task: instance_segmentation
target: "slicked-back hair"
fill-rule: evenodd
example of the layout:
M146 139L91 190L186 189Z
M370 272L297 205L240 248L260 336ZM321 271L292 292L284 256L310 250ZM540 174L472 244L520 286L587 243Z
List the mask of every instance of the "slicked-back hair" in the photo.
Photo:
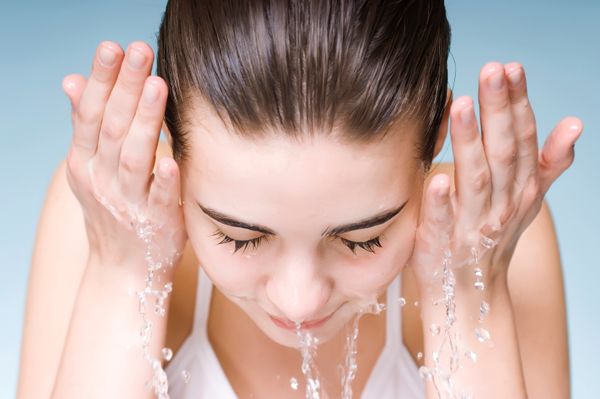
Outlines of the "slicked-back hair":
M199 99L209 105L232 132L244 136L258 136L274 131L294 137L321 132L335 132L350 141L367 142L383 137L397 121L415 120L420 133L415 154L429 170L446 102L448 78L447 65L451 34L443 0L170 0L167 4L158 35L157 74L165 80L169 88L165 122L171 134L174 158L180 163L189 158L189 139L194 99Z

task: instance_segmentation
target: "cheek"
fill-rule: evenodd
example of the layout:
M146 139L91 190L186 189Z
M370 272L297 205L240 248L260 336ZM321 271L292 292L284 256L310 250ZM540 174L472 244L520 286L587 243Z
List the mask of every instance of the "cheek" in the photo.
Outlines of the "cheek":
M218 244L221 239L212 235L217 228L212 224L203 221L188 227L188 237L200 264L215 285L224 293L239 296L253 296L263 277L260 272L260 260L249 251L246 255L240 250L233 256L234 243Z
M350 264L341 264L338 270L336 281L338 289L343 290L345 295L362 297L377 293L382 293L398 274L402 271L412 254L414 247L416 230L418 218L418 209L412 207L407 209L401 220L399 220L384 233L385 238L382 242L382 248L375 248L375 254L369 254L359 249L362 256L356 259Z

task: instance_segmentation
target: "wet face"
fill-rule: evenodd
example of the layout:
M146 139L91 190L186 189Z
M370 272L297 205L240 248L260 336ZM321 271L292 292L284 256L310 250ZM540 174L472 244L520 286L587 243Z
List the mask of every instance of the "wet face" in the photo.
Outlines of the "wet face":
M299 322L323 341L335 335L363 305L374 302L403 268L412 252L419 211L424 174L421 164L414 156L417 133L408 126L389 134L381 141L368 144L344 143L333 136L320 136L300 142L276 134L264 139L242 138L229 133L216 117L204 114L202 120L195 124L191 138L190 158L182 171L185 220L190 241L205 271L219 290L229 299L239 305L266 335L282 345L297 346L298 340L292 323Z

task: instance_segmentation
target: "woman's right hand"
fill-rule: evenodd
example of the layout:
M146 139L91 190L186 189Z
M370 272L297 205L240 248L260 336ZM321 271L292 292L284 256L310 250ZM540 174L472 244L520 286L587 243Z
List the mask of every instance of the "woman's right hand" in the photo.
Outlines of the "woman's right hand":
M125 55L119 44L105 41L98 46L93 62L92 72L88 80L77 74L65 76L62 86L71 103L73 132L71 145L67 158L67 179L72 190L82 206L90 248L90 258L105 264L121 267L135 267L146 264L148 249L154 262L176 264L181 254L187 238L180 201L180 176L177 163L170 157L163 158L158 162L156 175L153 171L157 146L164 115L168 89L165 82L159 77L150 75L154 56L151 48L143 42L131 43ZM140 238L145 233L146 241Z

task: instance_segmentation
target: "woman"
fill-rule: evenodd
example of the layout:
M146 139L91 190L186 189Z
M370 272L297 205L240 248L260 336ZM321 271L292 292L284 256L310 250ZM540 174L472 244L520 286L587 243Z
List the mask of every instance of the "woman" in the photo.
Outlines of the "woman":
M561 120L538 156L534 116L528 102L523 68L517 63L488 63L480 73L481 137L470 97L453 98L447 88L446 65L450 35L442 1L249 3L232 1L199 2L178 0L168 4L159 35L158 76L150 76L153 53L145 43L135 42L125 52L114 42L102 42L98 49L90 79L70 74L63 84L73 106L73 143L52 184L39 229L34 256L27 321L60 327L38 348L36 332L26 328L19 397L152 397L143 384L153 375L140 350L138 305L132 288L141 289L147 272L145 246L132 227L143 214L160 227L153 241L174 266L161 273L161 282L174 281L173 297L165 302L168 317L154 316L149 352L156 357L164 346L176 352L168 367L171 397L303 397L304 390L290 388L290 377L302 381L295 324L321 338L317 360L324 390L332 397L339 396L338 369L346 335L344 328L368 299L387 303L386 313L361 317L358 341L358 373L351 386L356 397L437 397L436 378L420 380L416 367L435 369L434 353L442 342L443 334L429 332L433 324L444 326L444 306L431 303L440 297L439 269L449 248L456 276L455 297L456 322L451 327L478 356L453 375L453 383L479 398L568 397L569 384L562 279L553 226L542 196L573 160L572 146L582 131L582 121L571 117ZM456 165L430 165L442 147L449 124ZM44 314L44 305L55 290L61 293L63 314ZM475 318L483 298L491 309L482 322ZM477 254L479 291L473 285L472 255ZM484 326L493 339L478 341L472 332ZM47 280L58 258L61 269L59 282ZM162 121L170 145L158 144ZM479 246L480 237L494 239L489 248ZM544 296L530 288L533 280ZM401 310L399 294L408 302Z

